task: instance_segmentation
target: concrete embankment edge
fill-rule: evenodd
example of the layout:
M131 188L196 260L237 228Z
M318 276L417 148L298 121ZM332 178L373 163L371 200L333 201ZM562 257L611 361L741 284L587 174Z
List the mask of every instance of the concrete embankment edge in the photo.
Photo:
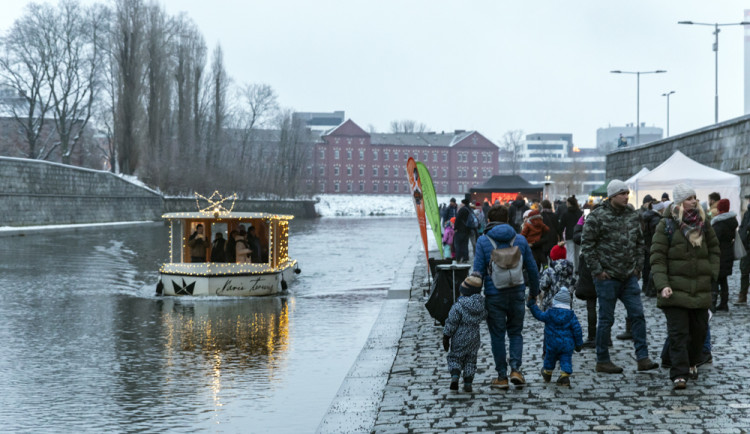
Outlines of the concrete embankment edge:
M127 222L92 223L84 224L54 225L24 226L26 227L6 227L0 228L0 238L4 237L19 236L28 236L48 233L52 231L66 231L79 232L83 231L114 227L144 225L163 226L165 222L159 221L131 221Z
M397 353L406 315L414 272L420 252L417 246L410 248L395 274L393 282L388 291L388 297L384 302L363 348L349 371L317 429L317 433L370 433L375 423L386 384Z

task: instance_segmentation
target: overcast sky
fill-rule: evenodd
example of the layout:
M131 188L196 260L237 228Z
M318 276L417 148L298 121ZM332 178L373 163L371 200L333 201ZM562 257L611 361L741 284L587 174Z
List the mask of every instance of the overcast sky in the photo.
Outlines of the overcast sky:
M263 82L275 87L282 105L300 111L343 111L359 125L387 132L391 120L410 119L425 123L432 130L476 129L497 143L507 130L519 129L527 133L572 133L578 147L595 147L597 128L636 122L636 75L610 74L610 70L645 71L665 68L667 74L641 75L640 120L650 126L666 127L666 99L660 94L673 90L677 92L670 97L670 134L674 135L711 124L714 119L714 60L712 27L677 25L680 20L729 23L742 21L747 2L736 0L708 1L683 0L677 1L634 0L624 1L498 1L388 0L366 1L338 0L165 0L160 2L171 13L186 12L197 24L211 49L219 42L224 50L227 69L236 83ZM723 28L719 37L719 121L744 115L744 29L738 25ZM2 0L0 30L6 31L28 0Z

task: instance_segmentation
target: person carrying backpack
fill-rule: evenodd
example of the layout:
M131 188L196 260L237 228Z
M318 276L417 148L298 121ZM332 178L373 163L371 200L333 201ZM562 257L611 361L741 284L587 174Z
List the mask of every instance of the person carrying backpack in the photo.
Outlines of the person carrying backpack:
M516 199L510 204L509 209L509 219L508 221L513 227L517 233L520 233L523 223L523 216L524 212L530 209L527 205L526 202L521 194L518 194Z
M488 314L487 321L495 366L498 376L492 380L492 387L507 389L509 385L507 368L510 363L510 381L519 388L526 383L521 370L523 343L522 331L525 312L525 291L526 283L531 287L529 297L536 298L539 293L539 276L537 266L525 237L516 233L513 227L508 224L509 214L508 209L501 205L493 205L488 213L488 223L485 233L477 240L473 269L481 274L485 290L485 302ZM505 338L507 333L509 344L509 357L506 357ZM528 281L524 283L523 268L527 271Z

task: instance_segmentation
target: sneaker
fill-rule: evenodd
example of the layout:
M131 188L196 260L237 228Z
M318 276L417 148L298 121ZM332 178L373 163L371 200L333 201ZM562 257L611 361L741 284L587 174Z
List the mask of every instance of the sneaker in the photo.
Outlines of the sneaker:
M645 358L637 361L637 370L640 371L645 371L657 369L659 367L659 363L654 362L649 358L647 357Z
M458 391L458 385L459 379L457 376L453 376L451 377L450 390Z
M509 387L509 383L507 378L501 378L503 379L498 378L494 378L491 383L491 387L501 389L508 389Z
M597 362L595 370L598 372L614 374L623 372L623 368L616 365L610 361L608 362Z
M551 381L552 375L552 371L549 371L545 369L541 369L541 374L545 382L548 383Z
M698 373L697 366L694 366L689 368L689 378L692 380L697 380L698 378Z
M621 340L632 340L633 338L632 333L628 331L623 332L623 333L616 335L616 339Z
M569 374L563 372L557 380L556 383L558 386L569 387L570 383Z
M512 371L510 375L510 380L514 385L519 386L523 386L525 383L525 379L523 375L518 371Z
M684 378L680 377L673 379L674 389L685 389L687 384L687 380Z
M705 364L709 364L712 363L712 354L710 353L703 353L703 356L701 360L695 365L697 366L701 366Z
M473 392L472 383L466 383L465 381L463 388L464 391L469 393Z

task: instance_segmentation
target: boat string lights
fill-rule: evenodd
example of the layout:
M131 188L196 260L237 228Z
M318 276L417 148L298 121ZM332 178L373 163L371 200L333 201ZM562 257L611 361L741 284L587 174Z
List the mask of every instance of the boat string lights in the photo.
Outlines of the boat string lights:
M159 271L162 273L179 273L180 275L199 276L215 276L241 274L245 274L254 275L280 271L296 265L297 260L283 262L277 267L273 267L266 263L245 263L241 264L233 263L220 263L216 262L206 263L173 263L163 264Z
M227 215L231 213L234 207L237 197L236 192L224 198L218 191L214 191L208 198L196 192L194 193L197 207L200 213L212 215L217 218L221 215ZM221 204L230 199L232 199L231 205L229 209L228 209ZM200 199L202 199L207 202L208 206L201 208Z

